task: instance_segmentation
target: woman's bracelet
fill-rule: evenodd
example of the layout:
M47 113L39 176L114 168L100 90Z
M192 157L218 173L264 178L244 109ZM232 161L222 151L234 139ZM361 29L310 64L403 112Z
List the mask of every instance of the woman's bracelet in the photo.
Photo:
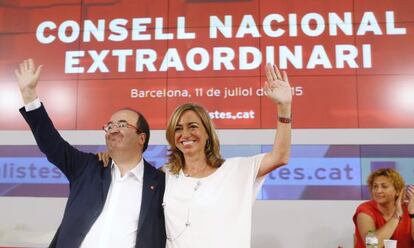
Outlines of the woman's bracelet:
M398 213L394 213L393 217L395 218L400 222L402 218L402 216L397 214Z
M288 117L278 117L278 121L281 123L283 123L287 124L291 123L292 119L291 117L287 118Z

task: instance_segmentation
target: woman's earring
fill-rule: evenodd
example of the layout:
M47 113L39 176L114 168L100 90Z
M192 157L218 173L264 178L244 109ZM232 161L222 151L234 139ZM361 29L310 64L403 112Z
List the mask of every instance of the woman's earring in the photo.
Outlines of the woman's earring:
M209 148L211 143L210 144L210 139L207 139L206 143L205 147L206 145L206 148Z

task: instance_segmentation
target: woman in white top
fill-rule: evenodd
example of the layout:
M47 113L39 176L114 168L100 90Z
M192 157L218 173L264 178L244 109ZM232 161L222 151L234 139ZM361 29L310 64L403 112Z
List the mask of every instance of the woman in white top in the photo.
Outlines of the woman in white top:
M264 180L265 175L277 168L287 164L290 152L291 140L291 107L292 97L291 90L286 72L280 73L277 67L267 64L266 69L267 81L264 88L267 97L277 105L278 115L278 122L277 133L271 152L250 157L241 157L224 160L221 156L218 137L207 112L203 107L190 103L179 106L174 112L170 118L166 132L166 136L170 146L168 162L164 168L166 175L166 186L163 203L165 212L167 239L167 248L246 248L251 246L251 223L252 207L257 192Z

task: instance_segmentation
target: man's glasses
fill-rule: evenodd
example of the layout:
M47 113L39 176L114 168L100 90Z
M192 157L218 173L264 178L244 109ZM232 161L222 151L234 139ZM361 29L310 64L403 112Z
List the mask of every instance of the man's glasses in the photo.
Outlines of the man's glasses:
M107 133L111 131L115 128L121 129L124 128L130 128L130 127L135 129L138 133L141 133L141 131L135 126L131 124L126 121L125 121L122 120L115 123L114 122L110 122L106 124L103 126L103 130Z

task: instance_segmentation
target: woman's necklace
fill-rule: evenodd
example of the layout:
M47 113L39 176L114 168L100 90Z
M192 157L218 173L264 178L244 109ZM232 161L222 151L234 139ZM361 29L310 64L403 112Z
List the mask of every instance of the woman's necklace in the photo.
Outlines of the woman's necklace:
M205 173L209 166L207 165L206 165L201 169L200 169L196 172L190 172L192 173L184 171L184 167L183 170L183 174L187 177L202 177L206 176Z
M186 213L186 219L185 217L184 227L174 236L173 237L168 229L167 228L166 235L168 241L173 242L175 241L182 236L183 233L190 227L191 223L191 211L194 206L194 204L196 196L196 192L198 191L202 184L201 180L198 180L195 184L193 190L192 189L190 200L188 201L188 205ZM179 174L178 173L175 177L176 180L184 180L184 178ZM169 187L165 195L169 195L170 190L171 192L173 187ZM164 208L166 207L166 203L164 201L163 204L162 204ZM185 171L182 171L184 176L189 177L183 172Z

